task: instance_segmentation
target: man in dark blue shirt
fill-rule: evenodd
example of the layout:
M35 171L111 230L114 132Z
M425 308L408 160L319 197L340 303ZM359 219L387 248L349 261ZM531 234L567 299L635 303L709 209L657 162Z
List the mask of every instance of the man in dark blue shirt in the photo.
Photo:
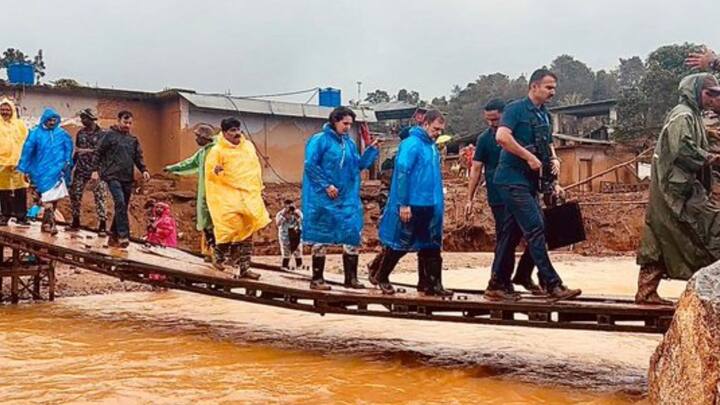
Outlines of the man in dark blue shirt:
M505 105L504 101L497 99L493 99L488 102L484 109L484 117L489 126L485 131L478 136L470 176L468 191L468 198L465 208L466 217L471 216L475 195L483 167L486 184L488 204L494 217L496 237L498 236L506 214L506 209L494 181L495 174L502 148L496 143L495 136ZM521 257L514 279L511 282L522 286L533 294L542 294L542 290L533 281L531 275L534 263L527 248ZM511 292L513 288L512 284L505 286L505 291Z
M569 289L565 286L551 263L546 245L544 220L538 197L539 185L543 168L557 175L559 171L559 161L552 146L551 122L549 114L544 104L554 96L557 84L557 77L547 69L538 69L531 75L528 97L510 103L504 111L495 139L502 148L494 179L507 212L498 236L491 278L485 293L486 298L492 300L519 299L508 290L514 259L515 249L523 236L527 242L530 254L537 267L541 283L550 297L555 300L572 298L582 294L580 289Z

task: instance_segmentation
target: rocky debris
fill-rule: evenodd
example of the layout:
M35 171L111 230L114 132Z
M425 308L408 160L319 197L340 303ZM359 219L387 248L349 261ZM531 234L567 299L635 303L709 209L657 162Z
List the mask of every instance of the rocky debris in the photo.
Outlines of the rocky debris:
M720 261L696 272L690 280L678 303L675 315L668 331L650 360L649 377L649 401L654 404L718 404L720 400Z

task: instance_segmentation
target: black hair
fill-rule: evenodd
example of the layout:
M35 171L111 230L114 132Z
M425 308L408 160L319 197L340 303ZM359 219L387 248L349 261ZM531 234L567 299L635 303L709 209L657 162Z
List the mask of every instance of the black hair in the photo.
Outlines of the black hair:
M293 200L287 199L285 201L284 199L284 204L287 205L293 204Z
M343 120L342 119L347 116L352 117L354 123L356 119L356 115L353 110L349 108L344 106L340 106L335 108L329 115L329 121L332 125Z
M437 120L439 120L444 123L445 122L445 118L442 113L438 110L428 110L425 115L424 120L424 124L430 124Z
M227 131L233 128L241 128L242 123L241 122L238 118L232 117L228 117L230 118L226 118L221 121L221 127L222 131Z
M541 68L536 70L531 74L529 81L529 87L533 84L538 83L544 78L548 76L552 77L553 79L558 80L557 76L551 71L545 68Z
M492 99L485 105L484 110L487 111L494 111L503 112L504 109L506 104L503 100L499 99L495 98L497 99Z
M133 116L132 112L126 110L122 110L117 114L118 119L121 119L129 117L129 118L133 118Z

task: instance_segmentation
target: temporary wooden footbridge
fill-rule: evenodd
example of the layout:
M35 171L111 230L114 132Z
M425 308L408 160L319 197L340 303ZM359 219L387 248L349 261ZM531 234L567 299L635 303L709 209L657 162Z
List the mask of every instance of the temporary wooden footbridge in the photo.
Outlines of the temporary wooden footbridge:
M492 302L484 299L481 290L456 289L452 298L425 297L408 285L396 284L400 291L392 296L383 295L378 289L352 290L332 281L332 291L309 290L309 275L285 270L275 266L253 263L254 269L262 275L259 280L234 279L231 275L218 271L198 257L176 249L148 248L133 242L128 249L107 248L105 239L89 231L61 232L54 236L41 232L38 223L28 227L11 224L0 228L0 245L4 254L0 263L0 293L3 279L10 280L9 296L0 298L15 303L24 298L54 300L55 264L62 263L124 280L263 305L322 314L336 314L497 325L627 332L664 333L667 329L674 313L673 307L637 305L630 299L617 297L583 296L574 300L551 302L545 298L525 295L518 302ZM162 274L165 280L155 280L150 274Z

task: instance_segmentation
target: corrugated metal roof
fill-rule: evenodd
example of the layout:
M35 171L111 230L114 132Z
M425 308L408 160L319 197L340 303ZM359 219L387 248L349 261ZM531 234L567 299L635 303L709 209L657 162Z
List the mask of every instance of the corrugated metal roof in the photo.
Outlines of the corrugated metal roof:
M275 101L255 99L240 98L222 95L212 95L183 92L177 92L190 103L197 108L221 110L270 115L323 119L327 119L333 108L327 107L297 103ZM357 115L357 120L365 122L377 122L373 111L365 108L359 109L353 108Z

